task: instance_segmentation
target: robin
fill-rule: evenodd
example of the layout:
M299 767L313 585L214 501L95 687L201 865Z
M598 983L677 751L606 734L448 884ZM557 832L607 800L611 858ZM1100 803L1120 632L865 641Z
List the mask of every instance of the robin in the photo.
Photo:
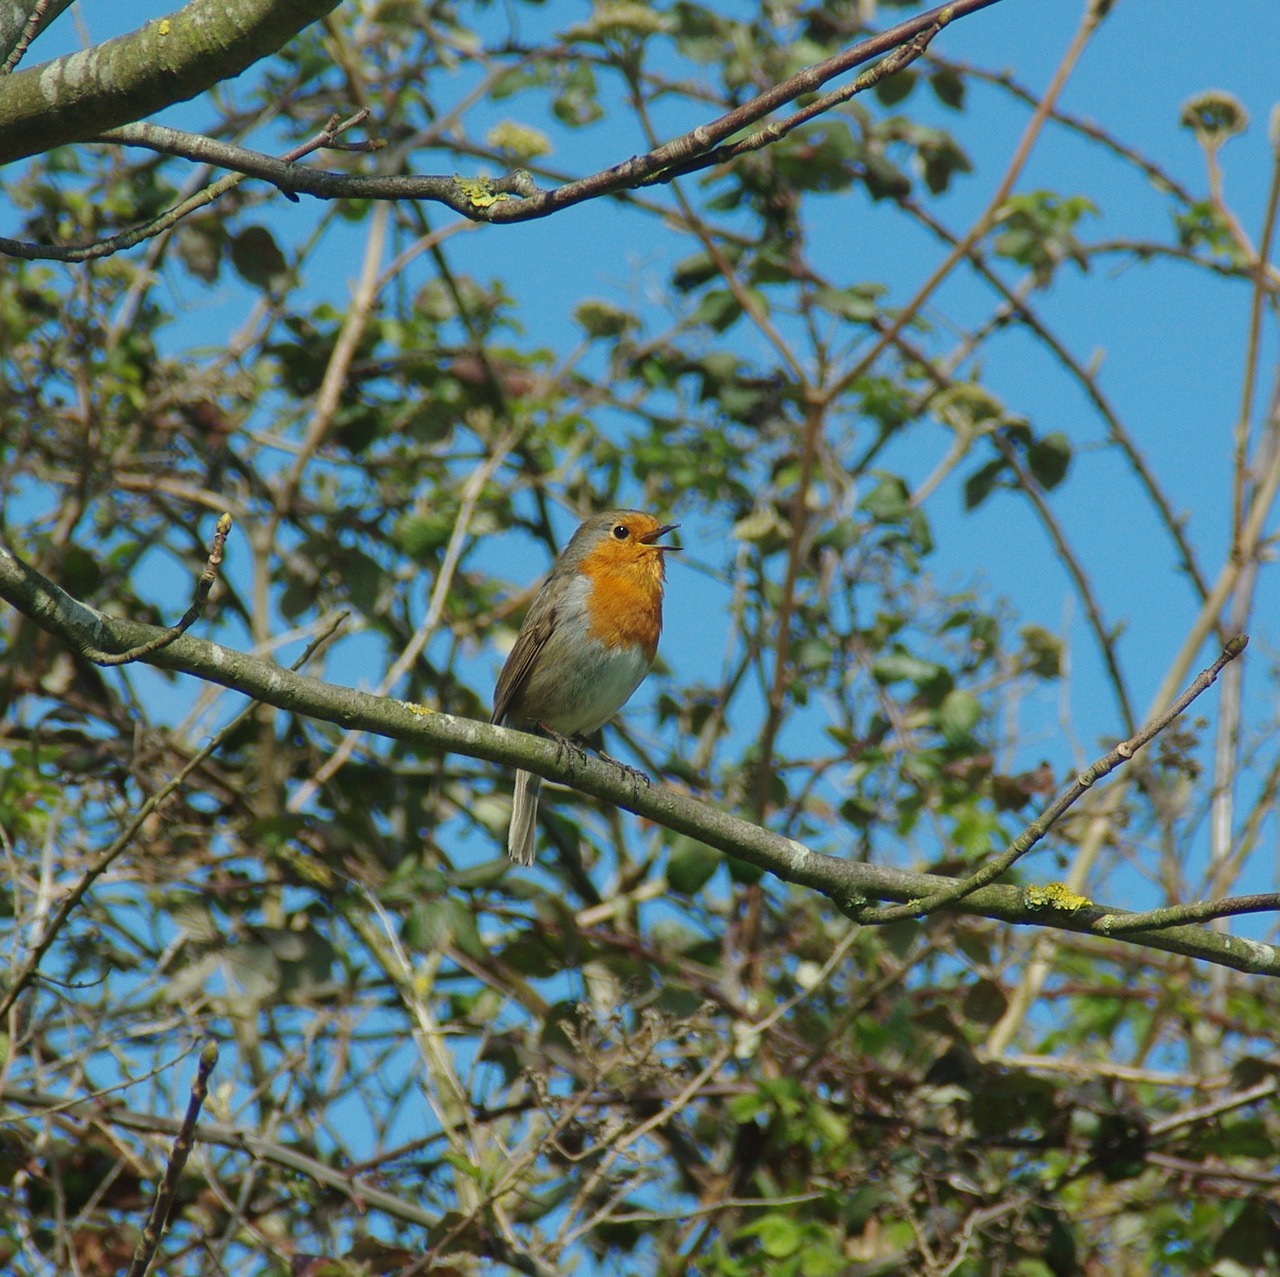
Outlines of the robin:
M675 527L636 510L615 510L586 519L565 547L532 603L496 684L492 723L524 729L541 727L558 740L569 741L600 729L624 705L652 667L661 631L666 552L680 548L656 543ZM508 846L509 857L521 865L533 864L539 777L517 770Z

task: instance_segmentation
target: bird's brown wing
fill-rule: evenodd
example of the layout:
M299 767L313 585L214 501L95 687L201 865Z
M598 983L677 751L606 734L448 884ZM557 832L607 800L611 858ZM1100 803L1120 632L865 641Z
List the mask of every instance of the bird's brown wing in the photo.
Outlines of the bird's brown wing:
M555 628L556 611L553 605L537 616L530 615L521 629L501 672L495 690L492 723L500 724L524 688L537 657Z

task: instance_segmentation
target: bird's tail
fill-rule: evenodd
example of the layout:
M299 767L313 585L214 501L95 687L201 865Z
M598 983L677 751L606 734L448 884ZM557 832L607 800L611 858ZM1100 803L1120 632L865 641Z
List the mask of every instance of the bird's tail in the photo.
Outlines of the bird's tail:
M508 840L508 855L512 861L525 866L534 864L537 808L541 781L540 777L525 771L516 771L512 814Z

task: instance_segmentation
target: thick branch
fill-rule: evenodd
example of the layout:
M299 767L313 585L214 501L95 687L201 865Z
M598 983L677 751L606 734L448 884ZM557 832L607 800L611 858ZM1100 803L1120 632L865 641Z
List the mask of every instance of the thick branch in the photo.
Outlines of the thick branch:
M275 52L307 26L336 8L338 0L193 0L171 16L146 23L139 30L51 62L0 78L0 165L40 153L57 146L80 141L194 97Z
M956 885L953 879L880 867L826 855L663 786L639 786L612 764L578 756L538 737L321 682L211 642L185 635L145 657L148 663L232 688L281 709L425 747L524 768L630 811L772 873L783 880L814 889L855 919L871 898L905 903L935 897ZM1280 976L1280 950L1191 925L1111 936L1110 926L1126 912L1060 898L1054 890L988 885L947 906L950 910L1008 922L1102 935L1255 973ZM153 626L109 617L82 604L0 547L0 596L72 647L119 651L141 646L162 632Z

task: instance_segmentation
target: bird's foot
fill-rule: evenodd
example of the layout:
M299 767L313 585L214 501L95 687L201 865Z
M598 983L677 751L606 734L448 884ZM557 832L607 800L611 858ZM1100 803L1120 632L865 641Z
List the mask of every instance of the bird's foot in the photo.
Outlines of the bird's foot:
M588 756L585 744L581 737L564 735L542 724L542 728L549 738L555 742L561 754L568 753L572 758L585 762Z
M648 788L652 783L650 778L645 772L611 756L603 750L598 750L600 757L607 762L611 763L631 779L633 786L638 789L641 785Z

